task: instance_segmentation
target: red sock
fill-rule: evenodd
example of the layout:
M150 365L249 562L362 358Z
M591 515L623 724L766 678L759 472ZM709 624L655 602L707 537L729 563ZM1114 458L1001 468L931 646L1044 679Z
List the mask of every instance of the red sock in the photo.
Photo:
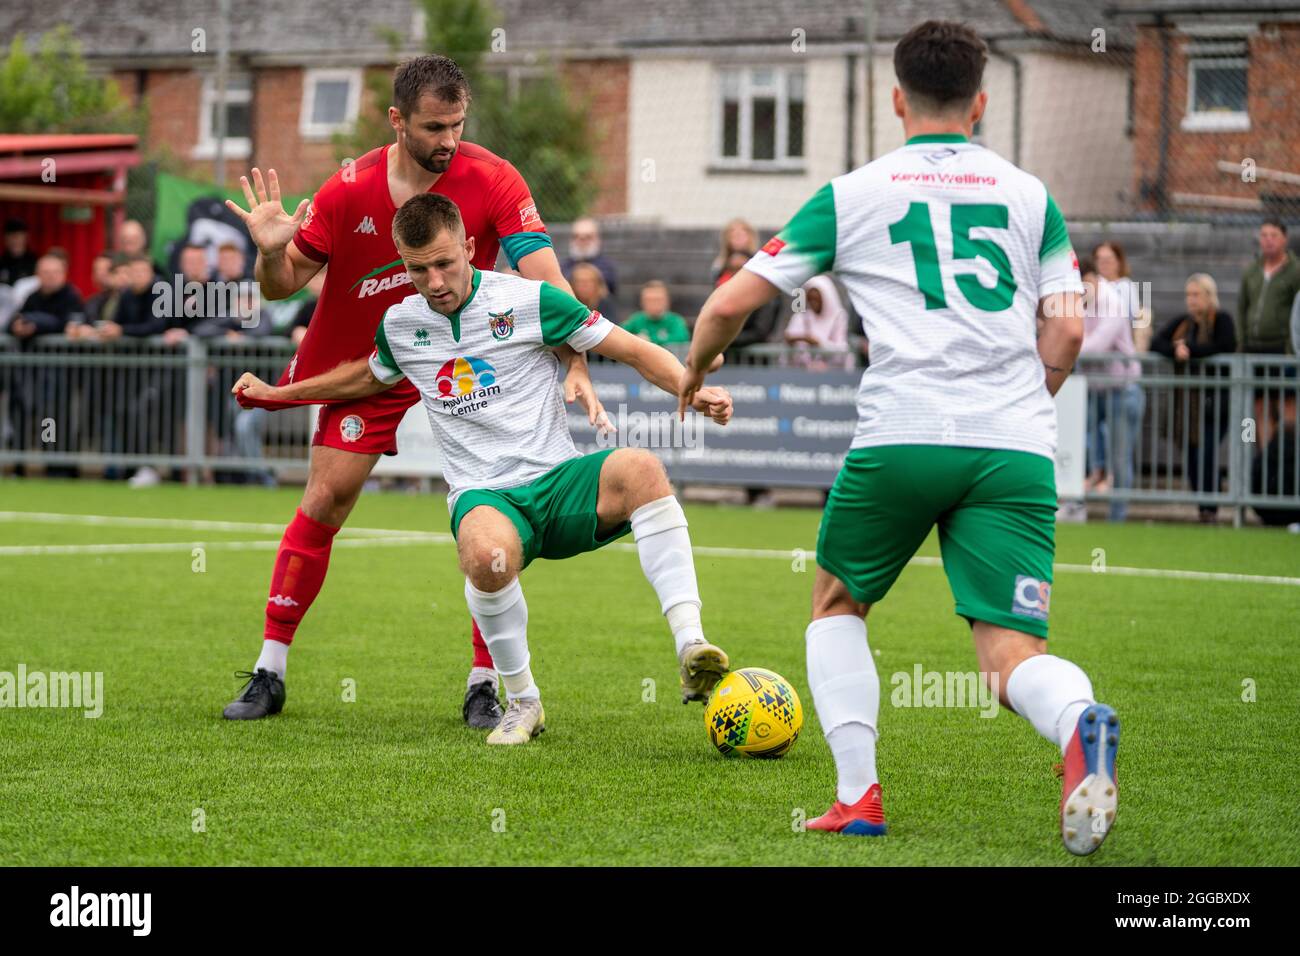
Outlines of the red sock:
M472 667L477 668L495 669L494 663L477 622L472 619L472 632L473 656Z
M339 529L314 520L298 509L293 520L288 526L282 539L275 562L266 612L264 638L291 644L297 627L319 592L327 572L332 541Z

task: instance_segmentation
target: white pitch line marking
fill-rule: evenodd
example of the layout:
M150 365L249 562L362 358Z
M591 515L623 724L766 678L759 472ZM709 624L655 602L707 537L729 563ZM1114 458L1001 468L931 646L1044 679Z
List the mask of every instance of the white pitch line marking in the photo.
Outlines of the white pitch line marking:
M0 521L142 527L163 527L187 530L214 530L283 532L284 525L277 524L49 513L0 511ZM1058 572L1230 583L1245 583L1300 587L1300 578L1294 577L1188 570L1110 566L1099 572L1090 565L1059 563L1053 569ZM238 542L24 546L0 547L0 556L52 554L99 554L190 549L197 546L238 550L262 550L278 548L278 541ZM403 546L423 544L451 544L454 540L450 533L404 531L397 529L345 528L340 533L350 532L357 537L335 540L335 546ZM697 556L791 560L795 550L733 548L714 546L693 546ZM942 567L941 558L915 555L908 563L915 566ZM636 545L619 542L609 547L635 553ZM815 555L814 548L801 549L805 555Z
M188 553L198 546L207 550L232 551L273 551L279 548L279 542L274 540L257 541L214 541L102 544L43 545L27 546L0 546L0 557L54 555L99 555L183 552ZM452 537L448 536L399 538L394 537L354 538L334 541L334 546L345 548L370 547L390 547L449 543Z
M144 517L28 512L0 511L0 521L30 523L68 524L111 527L164 528L181 530L283 533L287 524ZM343 527L338 534L377 536L392 536L411 537L425 535L450 538L450 534L405 530L351 527Z

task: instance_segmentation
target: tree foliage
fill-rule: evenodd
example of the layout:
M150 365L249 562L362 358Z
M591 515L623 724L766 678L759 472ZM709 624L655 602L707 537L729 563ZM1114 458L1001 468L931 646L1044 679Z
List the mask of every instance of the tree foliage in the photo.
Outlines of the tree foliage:
M495 12L488 0L414 0L425 11L425 52L443 54L455 60L469 78L473 99L468 115L465 137L509 160L518 168L533 193L544 218L567 222L582 214L593 197L594 159L584 105L573 101L553 68L544 67L512 88L503 69L494 68L491 59L509 39L497 30ZM339 159L354 158L394 138L386 113L391 100L391 75L375 71L366 77L368 109L363 110L351 134L335 139ZM402 45L400 35L390 33L387 38L395 53Z
M110 78L92 73L83 58L80 44L65 24L45 33L35 50L29 49L22 34L15 35L6 52L0 52L0 133L101 133L110 132L143 133L144 112L131 108Z

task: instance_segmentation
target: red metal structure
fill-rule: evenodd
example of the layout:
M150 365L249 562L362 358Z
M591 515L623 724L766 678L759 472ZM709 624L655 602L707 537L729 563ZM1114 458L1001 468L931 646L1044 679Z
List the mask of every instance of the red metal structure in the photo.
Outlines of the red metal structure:
M109 246L111 231L123 218L127 170L140 162L137 136L117 134L56 134L20 135L0 134L0 221L14 216L27 222L31 249L39 255L56 246L69 254L70 280L84 296L92 295L92 257Z

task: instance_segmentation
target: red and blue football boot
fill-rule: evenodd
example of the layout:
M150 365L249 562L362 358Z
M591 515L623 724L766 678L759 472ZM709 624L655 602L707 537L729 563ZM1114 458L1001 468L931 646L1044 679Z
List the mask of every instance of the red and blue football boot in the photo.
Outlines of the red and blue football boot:
M1076 729L1064 753L1063 791L1060 810L1062 839L1068 852L1081 856L1092 853L1101 845L1114 822L1118 799L1118 788L1115 762L1120 730L1118 718L1112 708L1103 704L1092 704L1080 716Z
M806 822L807 829L861 836L882 836L887 833L881 798L881 788L879 783L874 783L859 801L850 807L837 799L825 814Z

